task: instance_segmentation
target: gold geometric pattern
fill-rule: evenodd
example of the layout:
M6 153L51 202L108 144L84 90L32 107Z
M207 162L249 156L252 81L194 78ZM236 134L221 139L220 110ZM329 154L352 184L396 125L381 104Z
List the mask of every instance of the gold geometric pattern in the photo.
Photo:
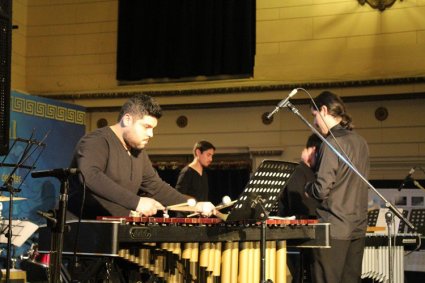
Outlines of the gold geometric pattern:
M78 110L61 106L36 101L31 99L26 99L21 97L11 96L11 111L18 112L39 117L42 117L75 124L84 125L85 123L85 112Z

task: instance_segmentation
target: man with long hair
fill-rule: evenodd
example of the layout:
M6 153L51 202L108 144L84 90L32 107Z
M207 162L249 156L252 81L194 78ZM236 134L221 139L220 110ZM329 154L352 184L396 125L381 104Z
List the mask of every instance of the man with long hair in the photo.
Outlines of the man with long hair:
M321 222L331 223L331 249L314 249L314 276L317 283L356 283L360 281L361 269L365 240L367 219L368 185L336 155L328 145L322 144L318 157L318 170L315 180L307 184L305 189L308 196L321 201L320 205L317 210L317 216ZM311 110L315 125L318 129L335 148L339 152L366 178L368 177L369 165L369 152L367 142L353 130L352 121L341 98L332 92L325 91L314 99L315 105L312 105Z

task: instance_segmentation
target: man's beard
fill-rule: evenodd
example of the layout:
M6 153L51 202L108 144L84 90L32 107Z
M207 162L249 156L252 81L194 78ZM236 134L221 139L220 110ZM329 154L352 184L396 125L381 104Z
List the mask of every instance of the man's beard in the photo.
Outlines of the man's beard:
M129 141L126 137L123 137L124 143L125 143L128 150L131 151L139 151L143 149L144 147L144 145L140 143L138 144L133 143Z

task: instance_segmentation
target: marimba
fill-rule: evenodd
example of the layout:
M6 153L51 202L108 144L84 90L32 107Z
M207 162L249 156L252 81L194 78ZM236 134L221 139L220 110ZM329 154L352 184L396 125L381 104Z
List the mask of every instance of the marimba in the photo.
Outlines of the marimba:
M219 280L223 282L240 282L247 283L260 281L260 247L261 227L260 223L246 222L224 222L216 218L164 218L142 217L99 217L98 220L85 220L80 223L79 234L76 250L77 254L82 255L120 257L171 282L188 282L195 279L199 282L211 282ZM266 279L270 279L277 283L286 282L286 246L317 248L324 248L329 247L329 234L330 224L309 220L279 220L271 219L266 221ZM71 227L70 233L65 234L63 254L72 254L74 250L76 228L78 224L77 220L68 222ZM49 242L41 239L49 239L50 231L46 228L40 228L40 251L49 252Z

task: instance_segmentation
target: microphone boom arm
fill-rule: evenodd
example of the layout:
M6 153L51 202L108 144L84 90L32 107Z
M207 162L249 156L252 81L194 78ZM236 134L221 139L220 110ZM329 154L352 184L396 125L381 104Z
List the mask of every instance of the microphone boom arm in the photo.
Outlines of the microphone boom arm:
M286 107L289 102L289 99L293 97L298 91L298 88L296 88L292 90L286 98L280 101L273 111L269 113L266 117L266 118L270 120L272 116L280 110L280 108L282 108Z
M288 101L285 106L288 108L296 115L316 134L340 159L360 177L368 186L373 191L384 201L386 207L391 210L394 214L413 230L416 230L415 226L408 220L403 216L401 212L392 205L367 179L356 169L354 165L350 162L332 145L320 134L318 130L309 123L302 115L297 108Z

